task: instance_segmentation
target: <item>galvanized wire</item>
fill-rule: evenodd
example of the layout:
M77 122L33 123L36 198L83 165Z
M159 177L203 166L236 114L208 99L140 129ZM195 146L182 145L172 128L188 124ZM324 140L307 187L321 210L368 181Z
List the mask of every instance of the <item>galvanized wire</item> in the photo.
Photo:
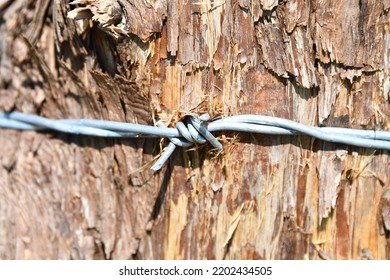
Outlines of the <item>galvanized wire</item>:
M333 127L316 127L304 125L290 120L275 117L254 115L243 115L233 116L209 122L209 117L206 113L198 118L192 116L188 117L185 123L179 121L174 128L168 128L162 121L158 121L155 126L101 120L85 119L68 119L52 120L39 116L26 114L18 112L0 112L0 127L22 130L52 130L67 133L98 137L137 138L158 138L165 137L169 139L170 143L151 169L157 171L163 166L177 146L188 147L196 143L209 143L219 150L223 148L221 143L215 138L211 132L229 130L233 131L277 135L308 135L324 141L339 143L367 148L390 150L390 132L374 130L363 130Z

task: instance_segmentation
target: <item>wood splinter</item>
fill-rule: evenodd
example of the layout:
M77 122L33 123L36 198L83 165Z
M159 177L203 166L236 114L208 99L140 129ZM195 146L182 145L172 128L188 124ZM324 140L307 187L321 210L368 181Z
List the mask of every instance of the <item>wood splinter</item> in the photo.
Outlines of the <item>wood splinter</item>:
M114 0L75 0L69 3L71 5L81 5L68 12L67 17L76 20L90 19L98 24L99 28L111 35L117 39L122 35L127 35L130 33L125 29L126 25L126 17L118 1Z

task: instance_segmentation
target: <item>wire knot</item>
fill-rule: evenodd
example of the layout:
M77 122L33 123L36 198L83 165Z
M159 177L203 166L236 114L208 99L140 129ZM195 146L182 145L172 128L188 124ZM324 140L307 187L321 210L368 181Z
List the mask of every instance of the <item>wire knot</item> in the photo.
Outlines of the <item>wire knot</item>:
M222 145L211 133L207 127L207 123L210 118L209 114L203 114L198 118L194 116L190 116L185 123L180 121L176 123L176 128L180 136L181 137L168 137L170 142L161 155L151 168L152 170L156 171L160 169L168 159L174 151L177 146L182 147L187 147L191 146L196 143L202 144L208 142L217 149L220 150L224 147ZM156 126L162 128L166 128L166 126L161 120L156 123Z

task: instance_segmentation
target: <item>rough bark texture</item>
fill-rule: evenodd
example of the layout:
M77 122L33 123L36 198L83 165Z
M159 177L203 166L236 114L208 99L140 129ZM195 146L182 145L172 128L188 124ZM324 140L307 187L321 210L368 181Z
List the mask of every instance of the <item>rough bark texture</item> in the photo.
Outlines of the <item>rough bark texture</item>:
M321 0L237 0L206 1L160 0L76 1L72 4L62 0L0 0L0 110L17 110L53 118L92 118L153 124L153 119L160 118L172 124L185 114L209 112L214 116L252 113L283 117L309 125L317 125L390 130L389 116L390 62L390 1L358 0L339 1ZM216 153L208 145L186 151L178 150L160 173L153 173L147 168L160 149L160 141L100 139L61 134L0 130L0 259L319 259L390 259L390 160L388 152L325 143L305 136L283 137L227 133L219 135L224 142L224 152Z

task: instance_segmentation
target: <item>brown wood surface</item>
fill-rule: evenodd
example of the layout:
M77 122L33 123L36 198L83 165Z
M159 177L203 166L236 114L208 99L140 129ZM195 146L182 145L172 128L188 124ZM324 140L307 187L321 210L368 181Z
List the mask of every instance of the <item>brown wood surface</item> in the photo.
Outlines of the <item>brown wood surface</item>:
M310 125L315 125L390 130L390 1L356 0L339 1L321 0L217 0L213 1L155 0L87 0L70 2L61 0L0 0L0 110L16 110L52 118L92 118L150 124L161 118L170 126L187 114L210 113L213 117L252 113L286 118ZM305 136L270 136L225 132L218 135L225 146L220 154L207 145L186 150L178 149L161 172L155 173L148 168L167 141L103 139L46 132L24 132L2 129L0 135L0 259L390 259L390 152L327 143Z

